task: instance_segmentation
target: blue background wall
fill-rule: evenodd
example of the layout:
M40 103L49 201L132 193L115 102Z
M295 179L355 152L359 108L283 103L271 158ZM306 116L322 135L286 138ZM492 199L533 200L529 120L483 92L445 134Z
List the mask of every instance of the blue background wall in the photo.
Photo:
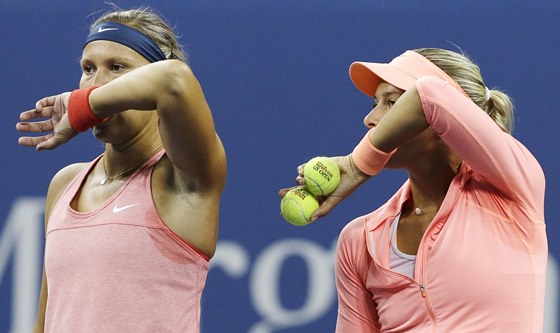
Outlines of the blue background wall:
M559 195L560 165L559 147L560 114L558 106L560 43L560 1L485 1L387 1L383 0L295 1L220 0L198 1L116 1L121 8L148 4L162 13L182 36L181 40L190 54L191 65L202 84L215 117L216 127L228 151L229 177L223 198L219 247L210 273L203 301L203 332L333 332L337 308L332 266L333 246L339 231L349 220L372 210L387 199L406 177L400 171L387 171L369 182L321 222L301 229L288 224L280 217L277 189L293 185L296 166L316 155L348 154L365 132L362 121L372 102L351 85L347 69L352 60L387 61L407 49L422 47L463 48L481 67L487 86L504 88L516 102L515 136L535 154L547 175L546 212L550 252L546 333L558 332L559 296L556 258L560 257ZM43 199L52 175L62 167L73 162L90 160L102 152L102 146L86 132L56 151L39 153L17 145L18 132L14 129L20 112L31 108L38 98L77 88L80 72L78 61L89 24L99 15L93 14L110 8L101 1L45 1L1 0L0 5L0 113L0 139L3 149L0 195L0 332L25 332L33 321L41 267L43 241L42 220Z

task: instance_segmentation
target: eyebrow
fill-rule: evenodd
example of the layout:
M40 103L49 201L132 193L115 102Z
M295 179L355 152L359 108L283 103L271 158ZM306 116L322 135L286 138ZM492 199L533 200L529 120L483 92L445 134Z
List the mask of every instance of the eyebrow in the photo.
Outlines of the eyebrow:
M119 55L117 56L113 56L105 57L102 59L98 59L95 61L103 63L107 62L111 63L112 62L120 62L129 64L134 62L135 60L127 56ZM85 62L94 62L91 57L85 57L82 55L77 61L81 64Z
M401 94L405 92L400 93L402 92L398 90L392 90L390 91L386 91L382 93L380 97L386 97L393 94ZM379 99L378 96L374 96L373 98L376 102Z

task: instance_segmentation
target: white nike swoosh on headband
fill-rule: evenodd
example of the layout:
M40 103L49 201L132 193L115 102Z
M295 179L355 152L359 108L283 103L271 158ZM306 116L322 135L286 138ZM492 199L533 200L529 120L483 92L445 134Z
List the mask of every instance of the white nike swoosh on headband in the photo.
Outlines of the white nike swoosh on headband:
M99 27L97 32L99 33L112 30L118 30L118 28L107 28Z

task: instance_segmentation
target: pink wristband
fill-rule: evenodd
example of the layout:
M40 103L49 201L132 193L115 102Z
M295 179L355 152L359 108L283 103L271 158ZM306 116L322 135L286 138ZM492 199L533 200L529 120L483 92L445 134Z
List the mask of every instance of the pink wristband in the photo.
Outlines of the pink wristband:
M89 96L93 90L97 88L95 85L87 89L78 89L73 91L70 96L68 106L68 115L71 127L78 132L82 132L96 125L108 120L108 117L101 119L94 115L89 104Z
M360 142L354 149L351 155L356 166L363 172L371 176L378 174L383 168L387 162L396 151L396 149L390 152L384 152L378 149L371 143L370 134L373 130L369 130Z

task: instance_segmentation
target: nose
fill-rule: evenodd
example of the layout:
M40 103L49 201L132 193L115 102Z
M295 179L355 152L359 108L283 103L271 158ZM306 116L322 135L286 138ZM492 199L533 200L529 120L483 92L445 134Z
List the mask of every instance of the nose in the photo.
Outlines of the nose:
M378 107L375 107L365 116L364 121L364 125L368 128L372 128L376 126L379 122L379 120L380 120L378 116L379 112L375 112L377 108Z
M92 85L98 87L103 85L109 82L110 80L109 75L105 70L99 69L96 72L94 77L92 81Z

